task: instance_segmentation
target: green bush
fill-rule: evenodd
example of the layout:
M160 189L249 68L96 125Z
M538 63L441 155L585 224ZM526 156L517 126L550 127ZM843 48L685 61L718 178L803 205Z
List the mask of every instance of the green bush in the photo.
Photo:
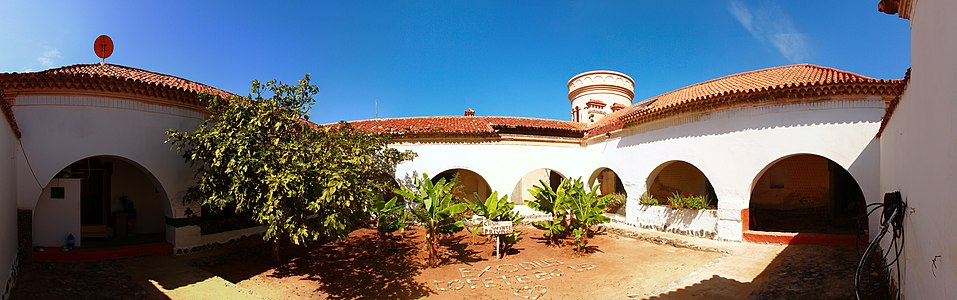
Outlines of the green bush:
M647 193L642 195L639 199L639 203L645 205L659 205L659 201L657 199Z
M687 194L683 195L679 193L675 193L668 199L669 203L669 206L675 209L690 209L697 210L710 208L708 206L709 201L707 197L702 195Z
M545 231L544 236L547 240L548 244L561 246L561 241L569 234L566 222L566 218L568 214L568 210L565 203L569 197L567 193L568 182L563 180L557 189L553 190L550 185L540 180L540 185L533 186L528 192L536 199L532 201L525 201L528 206L535 210L552 215L552 219L548 221L533 222L533 226L537 228Z
M462 230L464 226L459 215L467 209L467 205L463 203L453 203L452 194L453 185L449 183L443 178L433 184L428 175L423 173L422 178L416 178L416 191L404 187L395 191L398 194L413 203L412 214L425 229L425 240L428 253L430 266L437 266L438 234L451 234Z
M533 223L535 227L546 231L545 235L550 244L561 245L562 240L570 235L574 237L575 243L579 254L583 253L587 246L589 236L592 232L592 227L609 221L609 218L603 215L607 202L612 199L615 195L598 196L599 185L593 186L591 190L586 190L583 181L579 178L574 180L564 179L556 190L552 190L549 185L540 181L541 186L535 186L529 190L536 200L526 202L531 208L543 212L552 214L553 220Z
M374 200L373 205L370 210L374 224L379 234L380 239L384 239L389 234L398 231L402 231L410 225L409 219L411 215L403 204L396 196L387 201L381 196L377 196Z
M513 225L519 224L523 219L518 212L513 211L515 204L508 201L508 195L499 198L497 192L493 192L486 200L482 201L476 193L474 196L474 202L470 201L469 206L473 213L480 216L489 221L511 221ZM501 252L503 255L515 244L521 240L521 231L516 230L512 233L500 236L500 242L502 243ZM481 224L472 230L473 235L482 232Z
M615 213L624 206L626 205L627 199L626 194L612 194L613 196L606 204L605 212L611 213Z

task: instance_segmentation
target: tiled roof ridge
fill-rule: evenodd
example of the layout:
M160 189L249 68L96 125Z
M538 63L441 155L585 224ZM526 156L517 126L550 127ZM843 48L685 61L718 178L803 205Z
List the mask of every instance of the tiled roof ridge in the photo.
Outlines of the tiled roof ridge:
M637 120L691 109L705 102L721 101L720 99L739 97L743 95L758 93L797 91L805 93L804 89L815 89L820 93L822 88L826 89L825 93L844 93L834 90L850 87L859 89L861 84L869 86L866 91L856 90L848 93L857 94L866 92L884 94L891 92L899 94L901 79L878 79L838 69L810 64L797 64L791 65L767 68L729 75L673 90L641 101L607 116L586 129L588 138L616 130L628 123L640 122ZM817 70L816 74L804 74L792 75L792 79L802 80L783 80L779 77L775 78L778 73L770 73L768 82L759 82L748 88L736 87L732 86L741 83L732 81L752 75L764 72L784 72L799 68L803 68ZM698 95L685 95L691 97L674 99L678 93L692 93L699 87L703 89L706 85L725 82L731 86L718 91L713 91ZM648 102L661 99L667 100L661 101Z
M384 117L369 119L347 120L346 122L350 123L355 122L375 121L382 120L403 120L425 118L455 118L470 119L497 118L518 119L522 119L539 120L560 122L573 123L577 123L577 122L555 119L543 118L535 117L513 116L473 116L451 115L439 115L437 116L417 116L395 117Z
M798 64L793 64L789 65L768 67L760 69L731 74L696 83L669 91L647 99L643 100L639 103L657 98L674 92L708 84L720 81L724 81L729 79L742 77L753 74L797 67L808 67L856 76L866 80L881 80L851 72L829 67L822 66L808 63L800 63Z
M887 107L884 116L882 117L881 124L876 137L880 138L887 126L890 121L892 116L896 110L898 105L901 100L903 94L903 90L905 90L909 84L911 77L912 68L908 68L903 79L902 78L901 88L902 92L897 95L894 99L887 103Z
M204 91L192 89L186 86L175 86L168 83L155 81L146 80L141 78L129 77L105 73L88 72L80 68L99 68L110 67L124 69L131 71L139 72L181 81L187 84L192 84L215 91L222 96L232 96L237 95L221 89L195 81L187 79L177 76L123 65L108 63L93 63L91 64L76 64L59 67L36 72L12 73L13 74L31 74L29 73L43 74L83 76L85 75L106 77L118 79L129 80L175 89L199 93Z

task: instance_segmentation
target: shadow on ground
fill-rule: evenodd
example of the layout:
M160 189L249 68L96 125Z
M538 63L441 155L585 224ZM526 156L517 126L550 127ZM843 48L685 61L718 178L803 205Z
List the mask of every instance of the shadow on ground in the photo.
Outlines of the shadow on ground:
M691 285L651 297L649 299L742 299L742 292L748 295L747 299L855 299L854 278L859 256L854 245L791 245L782 250L770 264L751 282L742 282L716 275ZM862 299L891 299L886 285L882 279L884 275L866 267L862 281Z
M348 238L346 242L328 244L315 247L286 264L279 266L271 276L276 277L301 276L307 280L316 281L319 285L319 290L333 299L355 299L359 298L380 299L399 299L420 298L428 295L432 292L425 284L416 282L414 278L420 273L423 266L416 262L417 251L416 244L409 238L401 239L391 238L381 242L375 235L361 235Z

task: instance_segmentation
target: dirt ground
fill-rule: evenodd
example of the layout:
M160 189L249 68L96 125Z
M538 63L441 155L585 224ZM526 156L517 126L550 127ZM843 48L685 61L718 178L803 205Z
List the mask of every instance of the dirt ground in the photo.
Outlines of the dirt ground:
M855 246L786 246L720 242L624 227L610 226L591 240L591 252L583 256L575 255L571 246L559 248L545 246L540 231L530 227L519 227L527 236L503 259L494 258L494 242L486 242L483 237L475 237L476 245L468 234L460 233L443 240L442 262L438 268L426 268L421 233L415 230L382 242L370 229L357 230L342 242L310 247L283 247L285 262L280 264L273 262L265 245L259 240L252 239L217 249L181 256L153 256L109 262L85 263L26 263L11 299L219 299L223 298L270 299L408 299L421 298L444 299L735 299L853 299L853 278L856 255ZM887 298L877 278L879 274L873 273L867 278L868 298Z

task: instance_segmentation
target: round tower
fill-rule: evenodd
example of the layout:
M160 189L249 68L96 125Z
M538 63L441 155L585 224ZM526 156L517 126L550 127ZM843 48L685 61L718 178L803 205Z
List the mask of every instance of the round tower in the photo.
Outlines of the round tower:
M606 115L618 110L631 106L634 95L634 80L629 76L619 72L604 70L598 70L581 73L571 78L568 82L568 98L571 102L571 121L580 122L590 125L598 121Z

